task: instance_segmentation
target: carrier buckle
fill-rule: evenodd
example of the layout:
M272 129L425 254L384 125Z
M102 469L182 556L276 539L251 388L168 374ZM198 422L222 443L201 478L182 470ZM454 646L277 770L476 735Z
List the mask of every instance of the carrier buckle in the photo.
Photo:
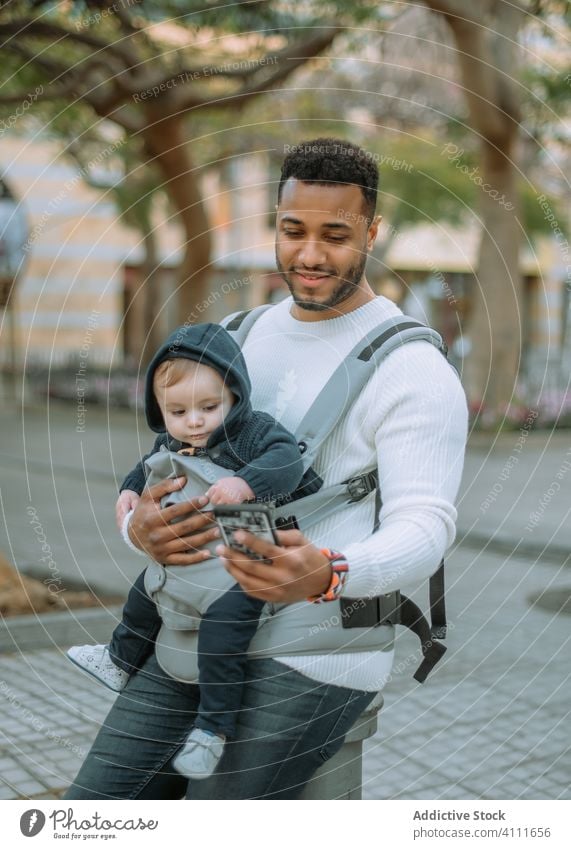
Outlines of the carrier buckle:
M354 503L361 500L376 489L377 485L377 477L376 472L372 471L352 478L344 482L347 488L350 499L348 503Z

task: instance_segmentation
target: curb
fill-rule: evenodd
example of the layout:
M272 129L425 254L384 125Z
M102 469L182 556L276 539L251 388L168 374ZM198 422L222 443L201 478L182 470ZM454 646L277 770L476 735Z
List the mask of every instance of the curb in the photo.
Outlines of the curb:
M491 532L489 535L472 531L467 531L458 526L456 534L456 545L486 550L504 555L509 554L529 559L548 560L563 565L571 565L571 553L569 548L559 545L546 542L533 543L504 536Z
M2 618L0 622L0 653L13 653L53 647L65 647L76 644L93 643L108 643L111 633L121 619L123 604L106 607L69 610L63 612Z

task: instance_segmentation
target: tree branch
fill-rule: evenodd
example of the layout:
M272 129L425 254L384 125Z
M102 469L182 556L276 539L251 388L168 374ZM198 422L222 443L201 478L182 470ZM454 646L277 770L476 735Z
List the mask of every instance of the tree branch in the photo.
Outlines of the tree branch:
M13 40L3 46L3 49L14 53L32 63L53 78L50 83L54 80L69 74L70 70L67 66L44 55L38 55L37 52L29 48L23 43Z
M53 38L59 40L69 40L102 51L109 52L116 55L127 68L133 64L133 54L125 46L114 43L110 44L90 34L79 30L74 32L54 23L37 20L25 19L18 19L0 24L0 37L4 36L8 37L16 36L20 39L24 36L36 36L42 38Z
M124 33L129 36L135 36L143 42L152 55L156 56L160 56L160 51L146 32L144 28L138 25L132 18L125 8L120 4L115 4L111 7L115 15L119 22Z
M250 98L275 87L309 59L314 57L329 47L333 41L344 29L343 27L324 27L319 34L298 45L289 46L277 54L273 54L278 60L276 70L260 81L244 88L238 92L212 97L207 97L198 94L194 95L183 92L173 92L172 107L169 111L171 115L192 109L205 107L223 101L225 108L241 104Z
M473 9L468 8L465 2L461 0L423 0L424 4L431 10L442 15L448 19L455 18L473 22L482 21L483 16L482 9L478 10L478 5L484 5L484 0L480 0L480 3L475 3ZM485 0L486 4L491 0Z

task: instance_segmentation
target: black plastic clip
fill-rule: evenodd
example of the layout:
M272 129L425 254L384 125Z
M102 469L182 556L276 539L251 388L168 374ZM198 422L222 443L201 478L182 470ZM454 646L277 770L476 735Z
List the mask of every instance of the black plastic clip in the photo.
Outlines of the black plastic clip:
M350 498L348 503L354 503L361 500L376 489L377 485L377 472L373 471L351 478L344 482L347 488Z

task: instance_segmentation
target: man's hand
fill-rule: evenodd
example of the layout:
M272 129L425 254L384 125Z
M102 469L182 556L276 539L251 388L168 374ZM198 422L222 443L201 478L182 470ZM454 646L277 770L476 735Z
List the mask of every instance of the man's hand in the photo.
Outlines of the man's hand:
M131 510L134 510L138 503L140 497L137 492L130 490L123 490L119 496L115 506L117 527L121 531L125 517Z
M270 602L281 603L291 603L319 595L327 590L330 584L332 571L329 559L314 546L297 530L277 531L279 546L269 543L246 531L236 531L235 536L236 540L250 549L264 556L270 563L250 559L244 554L223 545L217 546L216 551L223 559L225 567L248 595Z
M232 504L245 502L255 498L255 494L247 482L238 476L229 476L220 479L207 490L206 495L211 504Z
M180 489L184 486L186 479L182 477L175 479L167 479L151 487L144 490L128 525L128 533L131 540L136 547L143 550L154 560L165 565L193 565L215 556L203 546L220 536L218 528L213 525L211 513L201 513L199 509L208 503L208 499L203 496L162 509L160 503L163 496Z

